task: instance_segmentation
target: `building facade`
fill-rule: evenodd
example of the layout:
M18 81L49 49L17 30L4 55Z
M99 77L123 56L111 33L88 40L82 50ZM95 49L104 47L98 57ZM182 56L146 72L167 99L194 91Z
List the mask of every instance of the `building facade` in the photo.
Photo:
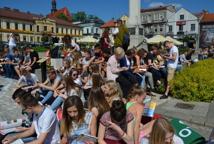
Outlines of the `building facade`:
M176 8L175 7L170 5L171 6L160 6L152 8L146 9L141 9L141 18L142 22L141 23L143 27L144 31L144 35L148 38L152 37L153 36L158 34L162 35L166 35L167 31L167 29L168 19L176 12Z
M32 43L38 42L42 42L42 38L44 34L47 34L51 36L56 36L62 39L65 35L69 35L76 38L76 39L81 36L82 36L82 29L78 26L73 25L72 22L57 18L58 17L52 17L39 15L37 14L33 14L29 12L23 12L17 9L13 9L7 7L1 8L0 9L0 41L3 41L7 42L10 33L13 33L19 36L18 37L19 41L34 42Z
M198 17L187 10L183 8L181 8L170 17L168 18L167 31L167 35L177 38L183 38L185 36L191 36L196 39L199 33L199 19Z
M214 46L214 13L204 13L201 18L200 25L200 47L204 48L212 45Z
M89 19L83 22L75 22L75 24L82 28L82 35L85 36L92 36L96 38L99 38L101 36L102 32L101 28L99 27L101 26L105 23L101 20L99 19L95 19L91 18L93 19Z

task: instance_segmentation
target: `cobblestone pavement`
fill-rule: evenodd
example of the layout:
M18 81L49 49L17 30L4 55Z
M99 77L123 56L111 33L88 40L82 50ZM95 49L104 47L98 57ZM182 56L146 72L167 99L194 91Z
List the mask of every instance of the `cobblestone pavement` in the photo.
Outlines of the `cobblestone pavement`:
M11 79L5 78L1 76L0 77L0 85L4 86L0 88L0 121L9 120L18 119L16 118L21 117L21 110L13 101L11 97L13 93L16 88L16 82L18 81Z

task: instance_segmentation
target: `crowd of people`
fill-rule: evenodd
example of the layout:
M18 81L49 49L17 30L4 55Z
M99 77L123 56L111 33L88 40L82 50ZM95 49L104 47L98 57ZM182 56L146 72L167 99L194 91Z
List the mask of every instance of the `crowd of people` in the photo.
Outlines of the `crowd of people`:
M144 110L144 106L147 101L146 98L148 91L154 91L160 84L164 84L166 89L161 99L168 98L170 89L169 82L173 78L179 62L179 55L178 48L174 45L172 41L165 41L163 45L166 47L166 51L160 51L157 45L152 46L151 51L143 48L139 49L134 48L128 49L129 38L128 31L122 23L118 22L118 29L114 36L114 43L112 43L109 37L109 29L105 30L99 43L95 45L93 49L84 49L74 42L63 51L63 62L61 68L52 67L48 67L47 78L44 82L39 81L38 77L34 72L40 66L37 62L39 59L38 53L34 51L32 47L26 46L21 53L19 48L4 47L1 63L4 75L10 78L18 78L17 89L12 96L13 100L17 103L28 116L31 123L30 127L24 128L18 133L6 136L2 142L8 144L17 139L22 139L25 143L34 144L55 144L59 143L64 144L81 144L86 143L77 139L81 134L85 134L98 137L98 143L103 144L122 144L126 143L131 144L162 144L166 143L171 144L183 144L182 140L176 136L173 128L168 120L162 117L151 121L146 124L142 124L142 115ZM51 58L53 51L51 50L46 53ZM87 141L87 143L94 143L94 142Z

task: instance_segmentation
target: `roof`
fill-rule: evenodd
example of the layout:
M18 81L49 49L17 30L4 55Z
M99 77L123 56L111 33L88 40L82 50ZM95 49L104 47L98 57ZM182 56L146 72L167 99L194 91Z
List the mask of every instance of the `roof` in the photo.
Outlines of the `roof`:
M48 18L52 19L53 21L54 19L57 25L69 26L76 27L80 27L71 23L73 22L71 22L61 19L52 17L52 18L48 16Z
M100 27L103 28L115 27L115 22L117 21L113 20L111 20L105 23L105 24Z
M64 8L60 9L53 13L48 14L48 17L51 18L56 18L60 15L58 14L64 14L67 18L68 21L72 22L72 17L69 11L65 6Z
M144 12L158 11L163 10L167 10L167 7L169 6L157 6L159 7L154 7L145 9L141 9L141 13Z
M23 12L17 9L13 9L6 7L2 8L0 8L0 17L15 19L20 20L33 22L35 19L41 18L44 16L42 15L35 14L28 12Z
M201 23L214 23L214 13L207 13L203 14L201 21Z

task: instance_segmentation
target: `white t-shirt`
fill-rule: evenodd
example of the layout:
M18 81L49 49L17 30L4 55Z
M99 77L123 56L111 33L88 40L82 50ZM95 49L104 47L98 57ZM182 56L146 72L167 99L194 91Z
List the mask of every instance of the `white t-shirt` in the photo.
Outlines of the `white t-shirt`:
M39 137L41 133L48 133L46 138L44 144L56 144L60 142L60 137L59 124L55 114L50 108L46 107L41 114L38 115L38 116L34 114L33 123L37 135L37 139Z
M34 73L30 73L30 74L26 76L22 75L19 79L18 84L22 84L26 85L31 86L35 85L38 81L39 82L38 78Z
M16 43L14 38L12 36L11 38L10 36L8 45L11 46L16 46Z
M172 68L176 69L178 64L179 55L178 48L175 46L173 46L170 50L169 54L170 56L171 57L173 53L176 53L177 57L176 55L176 60L175 61L173 60L168 60L167 65L168 68Z
M75 42L73 39L71 43L72 47L75 47L77 51L80 51L80 48L78 44L76 43Z

